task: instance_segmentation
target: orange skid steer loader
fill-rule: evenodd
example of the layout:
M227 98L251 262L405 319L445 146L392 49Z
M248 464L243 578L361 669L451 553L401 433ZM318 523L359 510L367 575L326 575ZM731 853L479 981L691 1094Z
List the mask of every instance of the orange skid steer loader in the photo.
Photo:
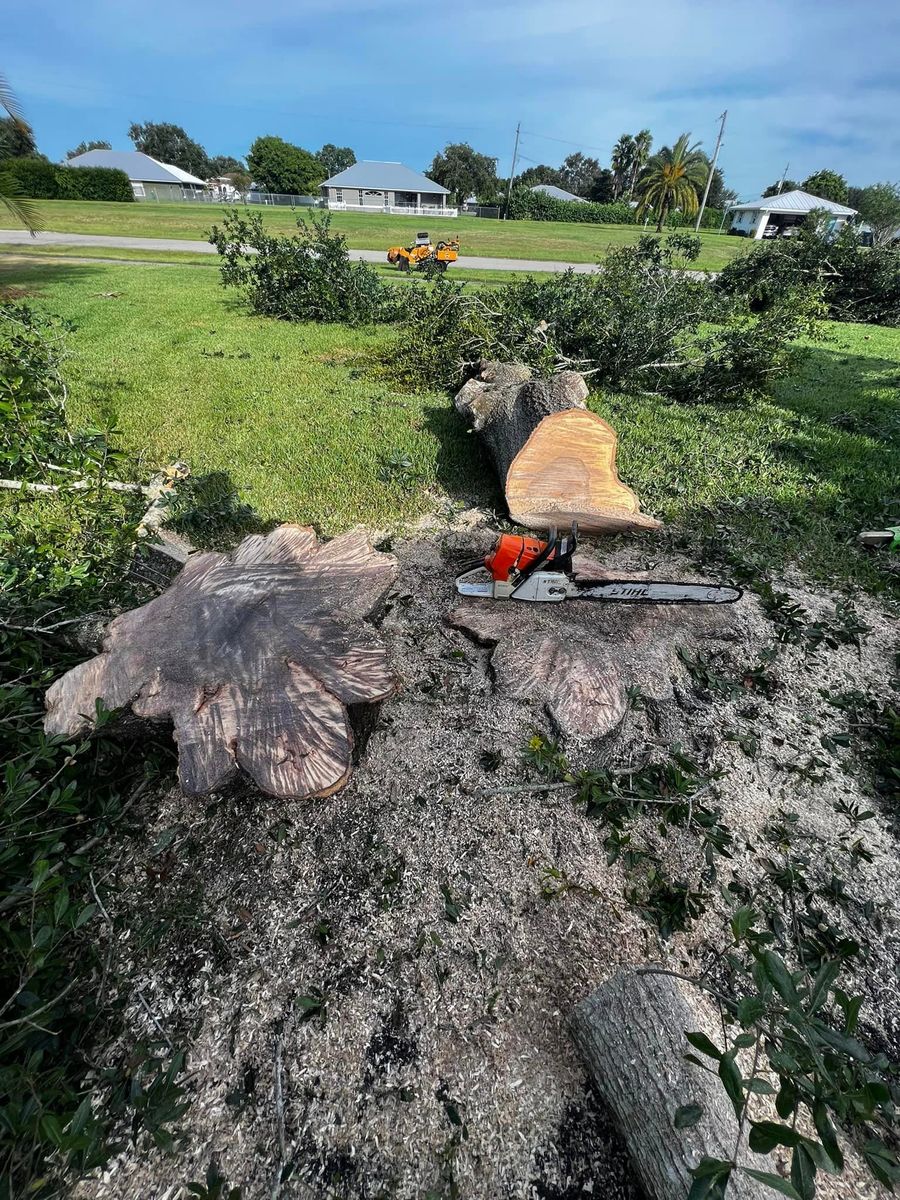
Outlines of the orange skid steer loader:
M457 261L459 252L459 238L438 242L435 247L431 242L427 232L421 232L417 234L415 243L410 246L391 246L387 252L387 261L397 266L400 271L407 272L412 268L430 272L444 272L450 263Z

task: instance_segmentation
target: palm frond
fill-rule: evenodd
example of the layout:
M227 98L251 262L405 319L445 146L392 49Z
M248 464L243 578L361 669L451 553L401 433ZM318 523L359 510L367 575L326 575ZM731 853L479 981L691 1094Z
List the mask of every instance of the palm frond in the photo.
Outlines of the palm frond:
M0 204L17 220L26 227L33 237L40 228L40 216L37 208L31 199L15 194L8 187L7 181L9 177L0 177Z
M18 124L26 129L31 129L6 77L0 74L0 107Z

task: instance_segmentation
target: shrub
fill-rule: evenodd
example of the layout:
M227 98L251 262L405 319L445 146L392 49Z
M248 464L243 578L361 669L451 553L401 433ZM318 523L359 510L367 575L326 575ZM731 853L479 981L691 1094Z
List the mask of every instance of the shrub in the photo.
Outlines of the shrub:
M590 202L563 201L541 192L534 192L527 188L517 188L512 193L508 214L511 219L525 219L541 221L556 221L590 223L634 223L634 210L626 203L601 204Z
M724 296L745 297L754 312L764 312L782 304L786 293L813 282L822 287L829 316L836 320L900 326L900 251L888 247L870 248L860 245L853 229L847 226L831 241L814 229L802 229L796 237L763 242L728 265L719 276L717 287Z
M129 744L100 738L47 738L42 729L42 694L49 681L84 656L70 636L80 618L134 598L124 570L134 551L133 533L143 498L102 487L104 474L116 457L101 432L73 433L67 426L60 366L62 328L24 306L0 301L0 473L20 480L63 483L59 493L5 492L0 497L0 758L5 764L0 787L0 1195L45 1197L65 1193L64 1177L106 1163L121 1138L147 1131L159 1145L184 1108L176 1079L181 1057L152 1044L131 1044L112 1054L100 1053L122 1029L120 1015L132 989L124 977L119 987L112 957L112 930L98 937L101 912L96 892L108 871L108 848L138 784L149 776L148 761ZM67 490L74 471L87 488Z
M725 302L708 281L674 269L696 259L700 239L675 233L664 242L647 235L635 246L614 251L605 261L604 271L593 274L567 272L543 281L516 279L498 288L473 294L462 285L444 283L409 295L399 336L389 353L395 369L408 380L450 388L456 386L481 358L517 359L543 375L564 366L587 371L595 385L665 395L683 401L734 401L767 390L774 378L788 371L798 351L794 343L800 335L813 333L822 306L816 288L795 288L762 318L751 316L740 302Z
M134 202L134 195L127 173L117 169L94 167L63 167L38 159L22 158L5 160L0 165L0 172L10 177L18 186L19 194L35 199L72 199Z
M400 292L384 281L364 262L351 263L344 237L330 231L330 216L308 221L297 217L298 233L289 237L272 236L265 230L260 213L232 211L225 214L221 227L213 225L208 238L222 257L221 276L223 285L246 288L250 304L256 313L294 321L342 322L351 325L390 320L397 314Z

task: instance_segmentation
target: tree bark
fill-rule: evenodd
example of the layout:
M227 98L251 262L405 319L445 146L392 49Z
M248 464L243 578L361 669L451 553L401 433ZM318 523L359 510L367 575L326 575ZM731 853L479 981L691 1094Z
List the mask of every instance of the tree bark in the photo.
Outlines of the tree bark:
M617 435L607 423L584 406L589 387L578 372L564 371L545 380L532 380L529 369L519 364L483 363L479 376L467 382L455 397L455 406L481 437L497 468L512 520L532 528L566 527L576 520L584 532L617 532L659 528L659 522L640 513L636 494L619 480L616 468Z
M651 1200L685 1200L692 1184L691 1169L705 1156L731 1161L738 1136L738 1121L719 1079L685 1061L684 1055L691 1050L684 1033L698 1029L698 1018L675 979L663 975L639 974L629 969L618 972L577 1006L571 1019L574 1037L592 1079L619 1124L640 1182ZM772 1192L735 1169L727 1189L728 1200L768 1200ZM703 1107L699 1122L690 1128L676 1129L674 1119L677 1108L695 1103ZM774 1165L753 1155L755 1168L772 1171ZM748 1150L738 1160L747 1162Z
M349 779L353 740L346 706L382 701L396 686L382 642L365 620L382 600L396 577L396 559L373 550L361 529L319 546L313 529L285 524L266 536L248 536L231 555L206 553L191 556L168 590L145 606L122 614L110 623L101 653L58 679L47 692L45 728L49 734L75 735L95 726L97 699L108 709L130 708L135 715L153 720L172 719L179 753L179 781L186 794L202 794L221 788L244 769L264 792L289 799L329 795Z

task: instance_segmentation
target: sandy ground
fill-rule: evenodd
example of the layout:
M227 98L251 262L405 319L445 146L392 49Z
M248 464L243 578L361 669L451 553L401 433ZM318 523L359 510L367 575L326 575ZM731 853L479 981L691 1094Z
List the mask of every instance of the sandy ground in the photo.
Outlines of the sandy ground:
M446 624L455 569L484 534L448 532L395 545L402 571L380 623L400 681L399 694L382 706L350 785L337 795L310 803L278 803L247 788L199 801L173 791L147 810L146 838L108 902L114 917L135 923L118 948L119 969L130 980L132 1037L158 1038L151 1016L188 1055L187 1091L192 1102L182 1143L173 1155L139 1144L75 1190L82 1200L176 1197L214 1161L247 1200L265 1197L421 1200L456 1196L474 1200L639 1200L620 1138L585 1078L566 1024L573 1005L623 964L654 960L691 972L721 940L722 914L714 911L666 943L624 900L625 870L605 862L604 830L575 807L569 793L504 792L534 778L521 759L532 731L554 732L540 703L496 691L490 651ZM700 699L682 666L656 688L658 709L629 712L624 728L603 744L567 743L573 764L629 764L667 755L674 743L721 776L712 789L739 846L721 878L753 876L751 844L780 807L795 813L824 870L842 855L835 803L840 797L871 807L864 771L848 750L827 754L819 736L842 727L842 714L828 706L822 692L868 687L887 695L897 628L889 615L862 597L856 606L873 630L862 645L812 655L788 646L769 669L781 686L771 699L741 689L735 698ZM875 899L884 926L861 973L864 1036L897 1055L900 1037L896 974L900 894L890 816L880 812L862 831L875 861L860 863L848 884L855 897ZM754 596L721 611L717 640L703 648L738 680L774 635ZM693 836L660 837L649 819L634 832L660 852L672 873L697 884L703 866ZM147 957L137 946L145 914L177 908L181 915ZM880 1192L852 1168L819 1195L866 1200ZM541 890L549 866L584 886L547 900ZM794 580L786 586L815 616L831 610L835 598L811 593ZM633 572L646 566L640 547L614 549L605 564ZM696 569L670 558L656 563L656 578L696 577ZM783 768L813 755L824 761L816 783ZM727 733L753 731L760 749L751 759ZM673 608L661 635L680 645L685 627ZM841 913L849 930L872 941L871 932ZM609 618L595 605L598 628Z

